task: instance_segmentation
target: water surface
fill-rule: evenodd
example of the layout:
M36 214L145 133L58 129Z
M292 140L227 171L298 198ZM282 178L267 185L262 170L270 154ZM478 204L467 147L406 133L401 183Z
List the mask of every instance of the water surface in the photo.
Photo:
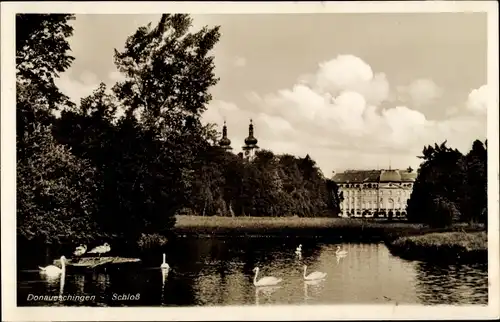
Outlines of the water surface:
M142 259L141 263L94 271L76 271L72 266L68 269L63 281L58 278L49 280L38 272L37 265L46 265L63 254L36 252L18 259L18 277L17 300L19 306L179 306L309 304L487 304L487 265L446 265L404 260L391 254L384 244L359 244L353 243L329 244L308 240L297 241L263 238L239 239L185 239L171 240L164 249L137 255ZM261 276L272 276L284 278L279 288L256 288L253 284L253 270L258 265ZM302 277L304 264L308 266L308 272L319 271L327 273L326 280L315 283L305 283ZM167 275L160 268L163 252L167 253L167 261L171 268ZM349 253L345 258L338 258L335 254L337 244ZM304 244L301 258L296 257L295 250L298 243ZM52 299L33 298L42 295L54 295ZM55 297L61 294L67 298ZM71 252L65 252L66 258Z

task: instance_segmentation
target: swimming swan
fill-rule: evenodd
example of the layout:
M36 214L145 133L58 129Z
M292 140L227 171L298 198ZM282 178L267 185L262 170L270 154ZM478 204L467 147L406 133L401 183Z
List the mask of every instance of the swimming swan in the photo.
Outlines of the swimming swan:
M305 280L309 281L316 280L320 280L325 278L327 274L328 273L320 272L316 271L311 273L308 275L306 275L307 266L305 265L304 264L304 269L303 276Z
M348 252L340 249L342 248L339 246L337 246L337 249L335 253L338 256L343 256L347 255Z
M160 267L162 268L160 269L168 269L170 268L168 264L166 262L166 255L167 254L163 253L163 262Z
M40 272L52 277L57 276L60 274L64 274L65 272L65 260L66 260L65 256L61 256L60 260L61 264L61 268L58 267L54 265L50 265L45 267L40 267L39 265Z
M299 256L301 255L302 248L302 244L300 244L296 249L295 254Z
M279 284L282 280L281 278L271 277L264 277L257 281L257 277L259 272L259 268L257 267L253 270L255 273L253 284L256 286L271 286Z

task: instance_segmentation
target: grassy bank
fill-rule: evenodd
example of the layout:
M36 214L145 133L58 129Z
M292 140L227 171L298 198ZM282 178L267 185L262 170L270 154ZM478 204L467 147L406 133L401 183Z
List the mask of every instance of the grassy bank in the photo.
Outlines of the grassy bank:
M340 218L314 218L292 217L224 217L178 216L174 232L178 235L205 237L206 236L231 237L316 237L322 238L372 242L383 241L391 241L402 236L412 236L432 232L450 231L450 229L431 229L422 225L403 222L395 222ZM457 227L453 229L465 229L462 227Z
M431 233L418 236L410 236L400 237L388 243L388 246L393 254L409 259L419 259L445 261L476 262L487 262L487 232L463 232L453 232Z

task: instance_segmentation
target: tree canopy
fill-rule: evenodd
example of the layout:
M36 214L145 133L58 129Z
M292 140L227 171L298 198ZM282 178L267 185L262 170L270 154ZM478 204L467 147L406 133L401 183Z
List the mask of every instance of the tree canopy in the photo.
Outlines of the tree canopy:
M447 226L457 221L487 223L487 156L486 143L476 140L473 144L472 149L465 155L454 149L447 147L446 141L439 145L425 146L420 157L423 161L419 169L418 174L411 197L408 201L408 216L411 221L421 222L436 226Z

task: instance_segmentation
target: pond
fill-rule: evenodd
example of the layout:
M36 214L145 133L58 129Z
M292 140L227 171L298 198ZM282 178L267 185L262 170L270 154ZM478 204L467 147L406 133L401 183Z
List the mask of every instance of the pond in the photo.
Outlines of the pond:
M170 241L164 249L140 254L141 263L94 271L76 271L72 266L67 270L63 281L58 278L50 280L40 274L37 268L48 264L63 254L25 253L18 258L17 285L17 306L201 306L236 305L304 304L458 304L462 305L475 304L487 305L488 295L487 264L462 265L438 264L404 260L391 254L383 243L374 244L342 243L336 244L324 243L314 240L302 240L259 238L234 239L200 238L178 238ZM273 276L284 279L278 288L256 288L253 284L254 273L253 269L258 266L260 276ZM323 281L305 283L302 276L304 264L308 266L308 272L318 271L328 273ZM167 261L171 268L167 275L160 268L162 253L166 253ZM340 259L335 253L338 244L348 254ZM300 259L294 252L299 243L303 245ZM41 298L48 295L54 295L54 298ZM62 293L65 297L56 297Z

